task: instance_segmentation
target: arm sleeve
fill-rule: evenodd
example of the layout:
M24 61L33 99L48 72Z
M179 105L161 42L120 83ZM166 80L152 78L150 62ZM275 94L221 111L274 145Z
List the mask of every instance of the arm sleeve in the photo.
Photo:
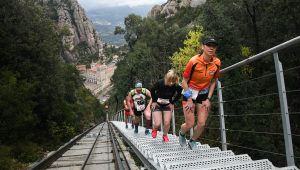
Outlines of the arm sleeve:
M183 74L183 77L190 78L191 71L193 64L191 61L190 59L186 66L185 70Z
M173 98L175 99L170 102L172 104L176 103L180 98L181 96L182 87L178 85L176 87L177 94L175 98Z
M157 81L150 90L152 99L152 102L157 102L157 96L155 95L155 91L158 90L158 81Z

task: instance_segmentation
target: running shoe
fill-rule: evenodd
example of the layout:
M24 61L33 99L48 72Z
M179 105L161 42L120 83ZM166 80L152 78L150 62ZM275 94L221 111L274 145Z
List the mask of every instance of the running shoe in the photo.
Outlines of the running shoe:
M156 138L157 134L157 130L159 129L153 127L152 133L152 137L155 138Z
M128 129L128 125L126 125L126 129Z
M136 130L135 129L134 134L138 134L138 130Z
M145 131L145 135L151 135L151 134L147 128Z
M166 134L166 137L164 134L162 137L163 139L164 144L165 143L170 142Z
M186 146L187 145L186 142L186 135L182 136L181 135L181 128L179 131L179 142L181 146Z
M188 145L191 150L193 150L197 149L197 146L196 141L192 141L191 143L191 140L189 140Z
M132 125L132 129L134 129L134 125Z

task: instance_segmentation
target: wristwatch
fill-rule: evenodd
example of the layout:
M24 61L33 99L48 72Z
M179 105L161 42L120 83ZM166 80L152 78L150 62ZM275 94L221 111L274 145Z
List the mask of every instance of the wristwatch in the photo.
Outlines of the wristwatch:
M211 98L207 97L208 100L211 101Z

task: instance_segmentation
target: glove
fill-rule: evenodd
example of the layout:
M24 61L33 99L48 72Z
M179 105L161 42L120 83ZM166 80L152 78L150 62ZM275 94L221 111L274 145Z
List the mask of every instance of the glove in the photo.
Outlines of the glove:
M193 93L189 90L187 91L186 91L183 93L186 98L189 98L192 94Z

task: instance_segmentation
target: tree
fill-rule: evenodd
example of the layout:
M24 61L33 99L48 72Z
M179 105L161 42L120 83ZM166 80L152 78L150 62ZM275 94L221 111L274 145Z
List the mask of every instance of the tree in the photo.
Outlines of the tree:
M187 63L190 59L192 57L195 55L200 51L201 51L201 44L199 41L199 40L203 35L201 31L202 31L202 27L200 26L196 26L197 29L194 31L191 30L187 36L186 35L187 39L183 41L185 46L182 50L182 48L180 48L180 52L175 52L172 57L169 58L173 61L172 64L173 67L179 75L182 75L185 69Z
M133 46L138 39L140 38L141 34L142 31L140 25L141 27L142 18L141 16L133 14L129 14L127 18L126 16L124 22L125 26L125 30L120 28L121 27L116 27L114 33L115 35L120 34L125 34L124 36L125 40L130 48L131 50L133 47Z

